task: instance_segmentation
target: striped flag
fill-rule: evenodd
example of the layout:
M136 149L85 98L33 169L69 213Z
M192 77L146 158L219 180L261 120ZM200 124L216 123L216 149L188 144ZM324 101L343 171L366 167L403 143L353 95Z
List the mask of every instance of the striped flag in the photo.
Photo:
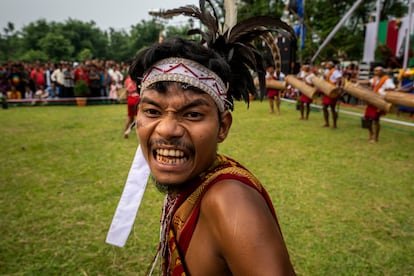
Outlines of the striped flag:
M404 42L408 27L409 21L408 16L398 21L397 20L383 21L379 23L377 36L378 38L378 45L386 45L392 52L396 56L401 58L404 53L403 49L405 45ZM375 54L376 44L374 40L376 28L375 21L367 24L365 37L364 52L363 61L368 63L375 61ZM414 60L411 60L409 66L414 66ZM411 42L411 49L414 50L414 44ZM413 26L411 30L414 30ZM412 37L412 33L410 37Z

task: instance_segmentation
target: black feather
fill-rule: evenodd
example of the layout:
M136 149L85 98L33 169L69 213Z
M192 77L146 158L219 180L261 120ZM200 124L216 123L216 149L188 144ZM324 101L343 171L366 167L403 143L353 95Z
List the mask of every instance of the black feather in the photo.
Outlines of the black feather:
M237 100L243 100L249 103L249 93L256 94L256 90L251 72L256 71L259 81L261 99L265 93L265 88L266 63L264 58L260 52L256 49L253 43L256 39L263 38L263 35L273 32L281 33L289 39L296 39L293 29L279 18L268 16L258 16L250 18L238 23L228 30L223 33L219 33L220 28L217 13L211 0L199 0L199 8L191 5L163 12L163 17L171 18L172 16L181 15L189 16L197 18L204 25L205 29L193 29L188 32L189 35L197 34L201 35L201 43L206 43L209 48L214 50L227 60L232 70L232 76L229 84L228 97L228 102L233 102L233 98ZM207 3L214 15L212 15L206 7Z

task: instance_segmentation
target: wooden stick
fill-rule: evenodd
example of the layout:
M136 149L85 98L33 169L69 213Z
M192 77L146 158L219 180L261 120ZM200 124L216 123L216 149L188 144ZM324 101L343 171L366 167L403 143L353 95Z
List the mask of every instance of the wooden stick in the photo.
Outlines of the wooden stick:
M385 100L393 104L398 105L409 107L414 107L414 94L401 92L395 91L388 91L385 96Z
M285 90L287 85L285 81L282 81L270 79L268 80L266 80L266 88L281 90ZM257 87L259 84L259 82L257 78L254 81L254 83Z
M334 98L338 97L339 92L339 88L326 81L321 78L317 77L314 77L311 79L313 84L321 91L326 95L330 97L330 98Z
M388 112L390 111L392 104L385 101L383 97L382 96L367 88L365 88L354 83L349 82L345 84L344 89L345 90L350 94L362 100L363 100L372 105L383 111Z
M294 75L289 75L285 77L286 82L299 90L305 95L310 98L314 98L317 92L317 89L314 87L309 85L305 82L299 79Z

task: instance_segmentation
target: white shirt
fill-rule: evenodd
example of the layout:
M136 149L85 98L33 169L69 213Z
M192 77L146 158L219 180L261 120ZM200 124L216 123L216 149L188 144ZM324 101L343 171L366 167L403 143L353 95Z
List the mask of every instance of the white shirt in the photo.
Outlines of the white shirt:
M378 92L380 95L384 96L386 95L386 91L385 90L391 89L395 89L396 87L392 79L388 77L388 78L382 85L379 89ZM380 78L376 77L371 79L370 80L371 87L375 87L379 81L380 81L381 77Z
M340 78L344 77L343 76L341 71L337 69L335 69L331 75L328 80L329 82L334 83L336 84ZM325 74L326 78L327 77L331 69L326 69Z

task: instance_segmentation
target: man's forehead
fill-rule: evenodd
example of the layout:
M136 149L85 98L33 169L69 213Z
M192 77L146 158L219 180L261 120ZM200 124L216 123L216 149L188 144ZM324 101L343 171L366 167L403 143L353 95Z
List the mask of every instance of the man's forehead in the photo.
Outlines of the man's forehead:
M190 87L184 87L179 83L170 83L165 86L165 90L161 90L153 88L147 88L141 92L141 98L143 99L147 98L156 101L171 101L173 97L176 99L181 99L185 101L191 101L199 99L202 99L212 105L216 105L213 99L210 95L203 91L194 87L188 86Z

